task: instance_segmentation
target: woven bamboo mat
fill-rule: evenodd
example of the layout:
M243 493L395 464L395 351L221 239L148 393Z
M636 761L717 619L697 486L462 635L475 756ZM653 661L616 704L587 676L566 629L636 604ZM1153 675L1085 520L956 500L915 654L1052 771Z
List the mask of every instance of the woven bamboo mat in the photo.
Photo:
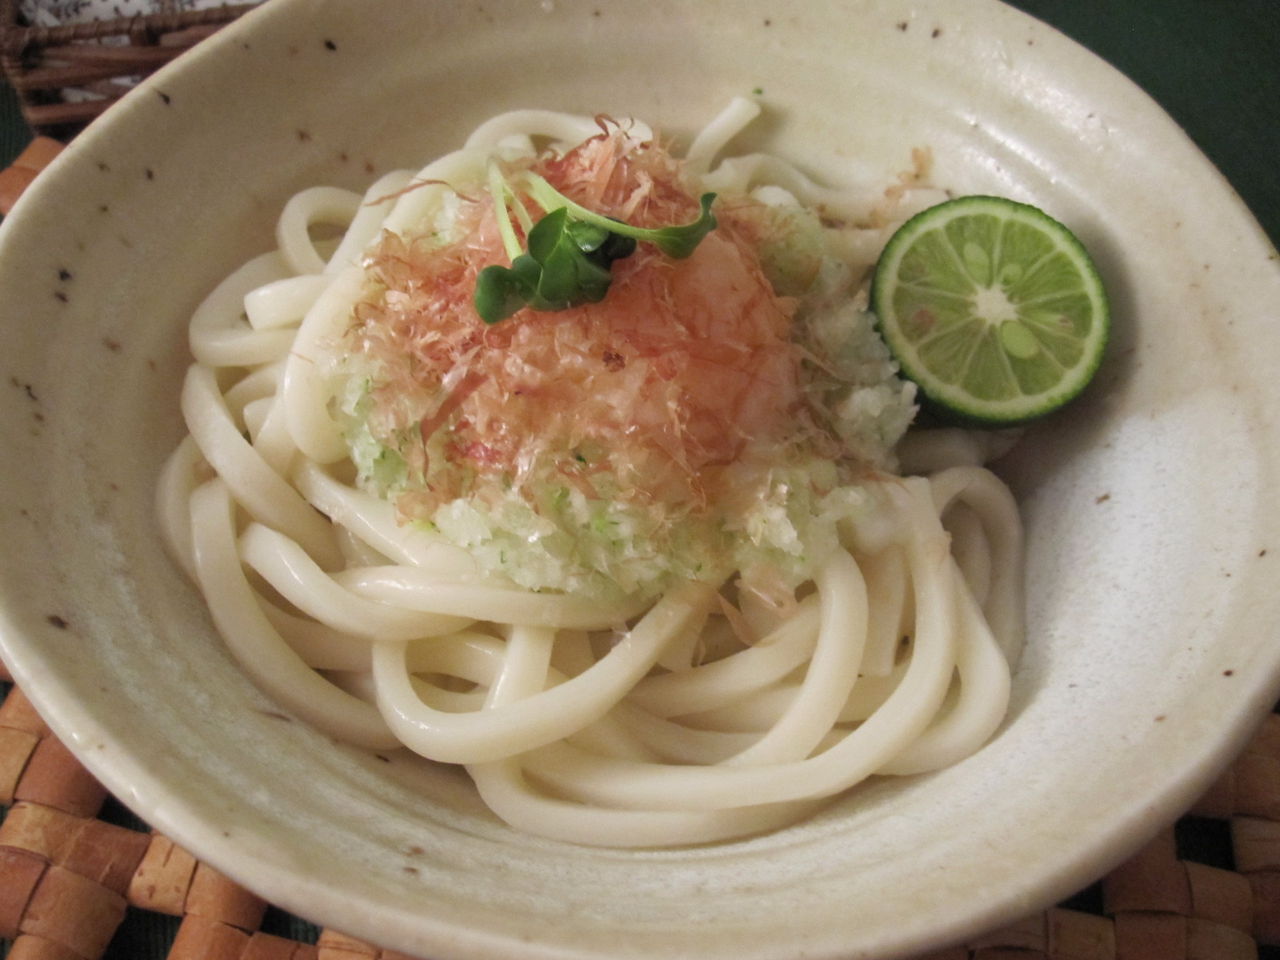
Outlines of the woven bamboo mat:
M147 15L119 16L48 27L25 23L17 0L0 0L0 68L18 97L23 117L34 132L66 139L104 112L129 89L131 80L158 69L255 6L258 0L246 3L224 2L205 9L179 11L173 0L156 0L150 5L156 12Z

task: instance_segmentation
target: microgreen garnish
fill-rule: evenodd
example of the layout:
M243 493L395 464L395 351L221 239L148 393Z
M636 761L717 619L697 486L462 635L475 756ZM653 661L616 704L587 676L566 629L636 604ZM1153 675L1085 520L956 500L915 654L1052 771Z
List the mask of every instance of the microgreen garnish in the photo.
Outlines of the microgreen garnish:
M698 218L686 224L655 228L639 228L609 218L581 206L563 195L542 177L530 174L529 179L529 195L546 210L563 207L579 220L592 223L618 234L653 244L670 257L680 259L689 256L701 241L717 224L710 208L716 194L707 192L700 199L700 213Z
M614 260L630 255L636 247L635 240L583 221L572 220L563 206L546 215L533 226L528 235L528 252L515 257L510 268L492 264L482 270L477 280L475 306L486 323L494 323L509 316L524 306L543 311L563 310L579 304L603 300L611 284L610 266Z
M710 209L716 194L707 192L700 199L700 216L689 223L658 228L638 228L588 210L563 195L542 177L529 173L526 183L528 196L548 212L530 228L524 222L528 215L517 199L515 209L527 231L527 251L522 251L506 202L516 196L511 185L492 167L488 183L498 212L498 226L511 261L511 267L494 264L483 269L478 276L474 297L475 309L486 323L496 323L526 306L535 310L556 311L603 300L610 286L612 262L632 255L639 241L652 244L672 259L687 258L717 223Z

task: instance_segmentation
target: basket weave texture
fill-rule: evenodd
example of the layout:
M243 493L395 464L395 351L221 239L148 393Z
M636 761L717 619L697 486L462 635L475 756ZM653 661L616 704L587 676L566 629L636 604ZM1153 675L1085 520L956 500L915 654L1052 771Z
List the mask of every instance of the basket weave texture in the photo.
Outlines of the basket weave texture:
M129 90L130 81L154 71L256 5L246 2L198 10L166 12L53 27L36 27L23 23L15 0L0 0L0 65L10 86L17 92L24 118L35 133L67 140ZM79 92L79 97L69 97L70 89Z

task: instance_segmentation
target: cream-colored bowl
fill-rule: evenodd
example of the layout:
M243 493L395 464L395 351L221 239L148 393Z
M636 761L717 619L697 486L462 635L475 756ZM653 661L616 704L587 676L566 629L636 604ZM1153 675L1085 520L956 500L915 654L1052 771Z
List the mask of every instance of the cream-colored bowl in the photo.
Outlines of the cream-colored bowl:
M1277 695L1280 663L1280 449L1277 320L1280 266L1242 204L1172 122L1122 76L1048 28L991 0L687 3L682 0L486 0L482 3L274 0L141 87L73 145L24 199L0 234L0 444L0 644L17 678L73 750L123 800L201 857L280 905L350 933L439 960L517 958L886 958L940 944L1035 909L1093 879L1194 798ZM741 146L767 145L830 182L889 180L915 146L931 147L940 183L1031 200L1072 225L1098 258L1115 303L1115 345L1083 404L1034 430L1006 467L1027 517L1030 634L1005 727L979 755L934 776L874 782L797 827L741 843L652 853L585 849L515 834L486 813L461 774L344 748L279 713L231 663L195 594L162 552L151 510L157 468L182 432L177 406L188 315L203 293L246 256L269 248L274 213L293 190L320 182L359 187L387 168L416 165L457 144L476 122L504 108L535 106L642 116L675 135L691 132L730 98L761 89L768 115Z

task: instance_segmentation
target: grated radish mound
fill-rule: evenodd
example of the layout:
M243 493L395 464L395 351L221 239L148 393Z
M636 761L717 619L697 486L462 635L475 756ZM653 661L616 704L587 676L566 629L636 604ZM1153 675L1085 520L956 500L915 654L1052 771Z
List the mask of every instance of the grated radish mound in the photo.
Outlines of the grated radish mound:
M613 283L604 301L554 313L522 309L507 320L487 326L471 304L477 275L486 265L508 263L490 194L479 184L458 184L446 229L406 238L387 231L366 258L366 292L355 311L343 366L345 431L363 485L394 501L404 521L429 525L469 550L486 566L529 588L591 593L657 594L676 578L719 579L737 569L759 591L796 583L832 544L834 519L855 514L861 502L856 477L889 464L890 450L914 414L913 399L837 268L821 257L817 219L798 208L781 214L749 196L721 197L715 207L719 224L687 259L673 260L647 244L613 265ZM508 175L528 167L584 207L639 227L686 223L698 214L697 193L669 152L613 126L571 151L508 162Z

